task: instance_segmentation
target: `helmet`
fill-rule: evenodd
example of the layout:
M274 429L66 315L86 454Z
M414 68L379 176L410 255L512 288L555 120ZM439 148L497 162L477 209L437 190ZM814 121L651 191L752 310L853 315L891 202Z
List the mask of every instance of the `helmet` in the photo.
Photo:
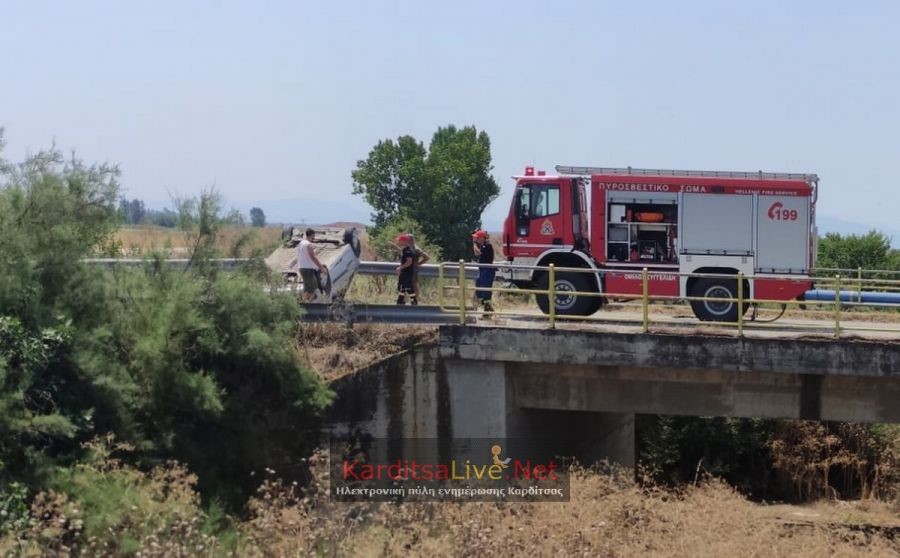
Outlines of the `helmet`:
M473 240L474 239L483 240L487 238L487 233L484 229L480 229L475 231L472 235Z

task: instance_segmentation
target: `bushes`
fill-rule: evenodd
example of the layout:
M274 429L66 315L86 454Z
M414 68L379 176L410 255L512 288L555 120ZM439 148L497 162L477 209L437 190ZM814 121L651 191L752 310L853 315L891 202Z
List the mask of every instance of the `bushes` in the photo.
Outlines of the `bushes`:
M711 475L723 478L746 492L759 496L764 495L769 484L770 459L765 445L773 430L775 421L762 419L739 419L716 417L696 417L640 415L637 422L638 458L644 474L654 481L676 484L693 481L700 475Z
M734 419L709 417L645 416L638 418L638 445L639 461L645 477L653 481L677 484L691 481L700 476L712 475L723 478L744 492L760 498L804 501L822 498L877 498L889 501L900 499L900 427L893 425L876 425L789 420Z
M109 432L133 448L128 462L149 469L176 458L200 476L196 484L205 496L216 497L236 509L255 486L250 472L273 466L287 478L302 474L294 464L310 449L316 437L318 412L328 403L329 393L316 377L302 368L295 349L299 307L291 296L265 294L257 260L245 272L222 274L208 259L217 256L215 238L222 220L216 196L208 192L180 206L179 221L194 248L188 270L175 272L150 259L144 268L109 271L85 266L81 260L109 238L116 225L117 168L108 166L87 167L76 160L65 161L57 151L48 151L15 166L0 162L0 464L0 487L22 482L33 495L48 486L58 466L68 467L83 457L82 443Z
M778 426L768 443L774 467L795 498L805 500L836 497L845 498L876 498L891 500L900 498L900 428L896 425L868 425L845 423L826 423L810 421L785 421Z
M117 443L110 437L85 444L86 453L83 462L58 472L52 482L53 488L39 493L32 502L27 521L0 540L0 551L32 555L130 555L140 550L142 556L181 556L212 555L217 545L217 538L207 533L209 522L195 490L196 478L184 468L171 462L154 468L146 473L128 465L113 454L126 455L133 449L124 444Z
M235 506L253 489L251 471L294 464L316 440L317 414L328 402L328 392L313 375L300 367L296 352L297 304L289 295L271 297L251 279L240 275L218 275L212 278L148 268L117 273L115 296L110 300L112 320L108 332L93 341L96 350L110 339L117 339L120 371L112 376L95 366L88 365L103 383L116 388L104 390L105 415L115 420L109 427L128 436L147 459L177 458L200 476L199 486L206 495L216 493Z

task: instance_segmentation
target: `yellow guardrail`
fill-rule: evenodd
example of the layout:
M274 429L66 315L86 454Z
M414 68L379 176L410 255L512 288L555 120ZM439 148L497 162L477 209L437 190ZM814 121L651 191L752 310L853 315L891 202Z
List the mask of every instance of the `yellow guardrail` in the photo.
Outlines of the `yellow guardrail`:
M868 291L891 292L900 292L900 271L894 270L868 270L858 267L854 269L848 268L816 268L811 271L811 276L819 288L830 289L836 276L847 279L843 283L843 290L853 290L858 294L857 302L861 302L863 292Z
M637 301L640 308L640 318L635 320L622 319L621 315L612 317L616 322L633 321L645 333L649 332L651 324L680 325L684 322L668 322L652 315L651 308L659 304L678 304L709 301L736 304L736 321L697 321L699 325L735 328L739 337L748 329L765 329L769 328L803 330L818 329L830 330L836 339L846 332L869 332L900 333L900 317L894 322L879 323L877 327L867 327L856 320L848 324L848 310L852 317L892 316L900 312L900 307L890 304L861 302L862 292L900 292L900 272L883 272L876 270L841 270L829 276L812 277L816 289L835 290L834 300L821 300L811 301L762 299L748 296L744 286L758 277L741 273L736 275L684 273L674 271L642 269L614 270L632 272L641 271L641 293L625 293L565 290L564 295L556 290L556 279L560 273L585 273L596 278L598 271L593 269L558 267L552 264L547 266L529 266L502 264L480 264L462 261L439 263L438 278L438 295L440 308L445 311L458 313L461 325L471 315L498 317L534 317L532 296L547 296L548 310L543 316L552 330L560 320L579 322L610 322L610 318L599 312L589 316L560 314L556 296L597 297L616 300ZM736 296L728 297L650 295L650 273L658 273L679 278L714 278L736 281ZM490 287L471 286L465 276L465 270L487 268L546 273L547 288L522 288L494 285ZM469 298L481 292L509 295L528 295L530 313L521 307L506 309L494 308L493 312L485 312L474 306L469 307ZM805 310L799 317L806 317L815 323L782 323L775 325L768 321L747 320L744 309L751 306L758 308L774 307ZM854 302L841 299L841 292L860 292L860 297ZM863 313L854 311L866 309L893 310L890 314ZM822 316L813 314L816 308L831 316L824 326ZM453 283L446 282L447 268L453 268ZM881 279L876 274L896 274L898 279ZM624 302L621 306L634 307L634 302ZM772 279L779 276L765 275L758 278ZM455 296L448 297L447 292L457 291ZM835 270L817 270L821 273ZM797 277L783 276L789 280Z

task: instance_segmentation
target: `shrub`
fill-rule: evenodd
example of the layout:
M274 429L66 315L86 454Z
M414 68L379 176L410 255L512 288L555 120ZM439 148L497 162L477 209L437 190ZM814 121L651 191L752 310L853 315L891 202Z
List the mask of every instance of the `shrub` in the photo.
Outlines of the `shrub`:
M249 268L238 273L221 273L211 258L219 255L216 240L222 219L218 197L211 193L179 203L178 220L184 237L192 248L189 269L173 272L151 256L144 268L107 271L85 265L81 260L107 241L117 225L118 170L111 166L86 166L51 149L14 166L0 160L0 463L0 487L21 481L35 494L44 489L56 466L67 466L81 458L81 443L108 432L134 448L127 459L148 469L176 457L199 476L197 483L205 495L220 494L225 505L239 507L256 484L250 472L275 466L287 477L296 472L294 460L308 452L318 433L317 415L330 399L326 387L302 367L295 348L299 308L291 296L265 293L258 257Z

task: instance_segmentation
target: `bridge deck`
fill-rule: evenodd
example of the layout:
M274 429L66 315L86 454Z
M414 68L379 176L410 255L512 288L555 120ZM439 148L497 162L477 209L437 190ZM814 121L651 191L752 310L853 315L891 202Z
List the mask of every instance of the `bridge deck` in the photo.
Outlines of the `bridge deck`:
M770 323L745 320L743 336L748 337L771 338L811 338L834 339L834 321L827 319L784 317ZM642 314L638 311L602 309L587 320L573 320L557 317L556 329L625 333L642 332ZM737 336L736 326L706 322L701 322L691 315L688 308L681 313L671 314L651 312L650 332L688 335L697 334L721 336ZM848 314L846 319L840 320L840 339L865 339L885 341L900 341L900 321L880 321L880 317L866 314L855 316ZM547 317L536 309L517 309L514 315L499 315L490 319L477 314L477 323L487 326L534 329L548 329Z
M900 343L883 340L708 336L694 330L678 333L649 333L616 331L593 328L553 330L523 327L467 326L441 326L438 347L446 364L475 376L500 368L512 406L520 408L579 411L818 419L864 422L900 422Z

